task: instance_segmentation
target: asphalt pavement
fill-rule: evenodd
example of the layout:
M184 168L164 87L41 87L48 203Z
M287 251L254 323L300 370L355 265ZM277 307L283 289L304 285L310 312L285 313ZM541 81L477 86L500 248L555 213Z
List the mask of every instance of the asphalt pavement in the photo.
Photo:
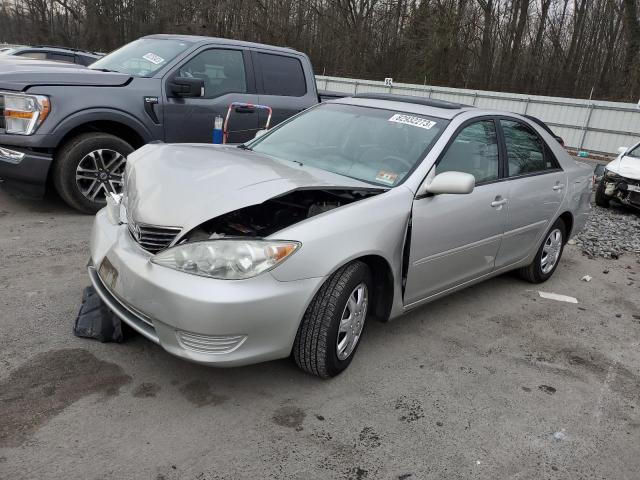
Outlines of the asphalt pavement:
M640 257L628 253L615 260L585 258L575 246L568 246L554 278L542 285L532 285L506 274L423 307L391 323L368 323L357 355L348 371L326 382L299 371L289 359L235 369L213 369L178 360L140 336L118 345L73 337L71 329L85 285L91 217L74 213L53 196L41 201L19 200L0 190L0 478L17 479L355 479L639 479L640 460ZM538 290L576 297L578 304L540 298Z

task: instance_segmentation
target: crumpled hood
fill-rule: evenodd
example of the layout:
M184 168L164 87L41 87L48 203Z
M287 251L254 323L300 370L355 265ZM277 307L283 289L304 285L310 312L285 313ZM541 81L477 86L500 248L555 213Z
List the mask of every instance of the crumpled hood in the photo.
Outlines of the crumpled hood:
M12 60L8 57L3 57L0 61L0 90L24 91L30 87L46 85L101 86L122 86L131 80L131 76L124 74L98 71L89 69L83 66L53 62L30 60Z
M183 234L206 221L228 212L247 206L258 204L296 189L305 188L357 188L376 189L373 185L322 170L286 161L282 161L233 146L221 146L202 144L149 144L136 151L128 157L126 177L126 203L128 216L136 222L160 226L183 227Z
M636 180L640 180L640 159L634 157L621 155L606 165L606 170L610 171L623 177Z

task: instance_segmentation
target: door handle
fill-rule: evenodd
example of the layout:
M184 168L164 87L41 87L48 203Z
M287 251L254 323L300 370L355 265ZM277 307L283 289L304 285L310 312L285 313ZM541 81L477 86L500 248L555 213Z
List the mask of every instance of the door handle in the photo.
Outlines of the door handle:
M554 192L555 191L559 191L563 189L564 187L564 185L562 184L558 184L553 187Z
M249 107L235 107L235 111L238 113L253 113L255 112L255 108Z
M505 204L507 203L507 199L503 198L502 198L498 196L492 203L491 201L491 207L500 207Z

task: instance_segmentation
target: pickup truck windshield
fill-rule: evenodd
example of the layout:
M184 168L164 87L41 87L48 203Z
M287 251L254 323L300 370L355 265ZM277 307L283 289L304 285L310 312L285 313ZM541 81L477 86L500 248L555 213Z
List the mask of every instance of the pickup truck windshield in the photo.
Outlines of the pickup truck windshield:
M189 42L167 39L143 38L132 42L109 54L92 64L89 69L111 71L132 75L138 77L149 77L193 44Z
M251 150L277 158L304 164L336 173L377 185L390 186L398 185L424 157L449 122L439 118L382 109L340 104L323 104L297 117L268 134L247 145Z

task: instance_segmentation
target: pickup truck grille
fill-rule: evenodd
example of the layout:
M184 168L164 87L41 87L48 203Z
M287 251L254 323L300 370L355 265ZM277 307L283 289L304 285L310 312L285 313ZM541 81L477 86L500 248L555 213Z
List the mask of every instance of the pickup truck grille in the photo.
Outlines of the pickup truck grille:
M129 221L128 225L129 231L134 240L144 249L152 253L156 253L168 247L176 238L182 229L177 227L163 227L137 223Z

